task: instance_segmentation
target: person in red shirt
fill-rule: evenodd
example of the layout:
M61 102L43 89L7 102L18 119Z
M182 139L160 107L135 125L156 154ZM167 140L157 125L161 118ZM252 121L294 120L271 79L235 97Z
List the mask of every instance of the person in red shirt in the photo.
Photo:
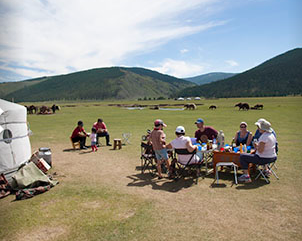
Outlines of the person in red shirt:
M207 140L212 140L217 138L218 132L212 127L208 126L204 126L204 122L203 119L200 118L199 117L195 123L196 124L198 129L195 133L195 137L197 140L197 142L207 142Z
M107 129L106 125L103 121L103 120L99 118L98 121L93 124L93 126L96 130L97 136L97 140L96 142L98 147L98 138L101 137L105 137L106 139L106 145L109 146L113 146L110 143L110 136Z
M85 147L86 137L89 136L85 131L83 127L83 123L82 121L78 121L78 125L74 130L72 133L71 138L72 138L72 142L76 142L80 141L80 148L83 149L87 149L86 145Z

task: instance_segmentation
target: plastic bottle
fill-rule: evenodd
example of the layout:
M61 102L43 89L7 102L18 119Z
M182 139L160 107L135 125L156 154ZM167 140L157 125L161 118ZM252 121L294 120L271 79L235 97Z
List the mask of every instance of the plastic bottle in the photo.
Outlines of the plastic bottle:
M234 150L234 149L236 146L235 139L233 137L231 145L233 150Z
M247 153L245 152L247 152L247 148L245 143L243 147L243 152Z
M224 147L224 141L225 137L223 132L224 131L220 130L217 137L218 143L218 149L221 149L219 148Z
M243 153L243 146L241 142L240 145L240 153Z

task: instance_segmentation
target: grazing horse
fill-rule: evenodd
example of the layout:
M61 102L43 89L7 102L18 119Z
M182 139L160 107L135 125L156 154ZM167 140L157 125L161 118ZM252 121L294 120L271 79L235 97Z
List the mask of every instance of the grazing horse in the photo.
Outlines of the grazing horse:
M239 107L239 110L242 110L240 109L245 110L249 110L250 108L248 104L249 103L241 103L241 102L237 104L233 107Z
M213 110L217 108L217 106L213 105L212 105L208 108L212 110Z
M42 106L41 108L40 106L40 110L39 114L49 114L50 112L50 108L46 106Z
M35 112L36 115L38 110L38 109L39 108L33 105L32 105L28 107L27 106L27 110L28 114L33 114Z
M197 107L196 106L194 103L188 103L190 104L185 104L184 107L188 110L196 110Z
M258 104L254 106L256 109L261 109L262 110L264 106L262 105L264 104Z

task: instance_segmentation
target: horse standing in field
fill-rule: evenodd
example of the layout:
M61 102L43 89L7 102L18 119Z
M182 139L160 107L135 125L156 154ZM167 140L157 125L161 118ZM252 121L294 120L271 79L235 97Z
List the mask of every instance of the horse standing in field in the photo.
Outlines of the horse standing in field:
M217 106L213 105L212 105L208 108L211 110L213 110L217 108Z
M239 107L239 110L242 110L240 109L245 110L249 110L250 108L248 104L249 103L241 103L241 102L237 104L233 107Z
M33 114L33 113L37 114L38 108L37 106L32 105L30 106L29 107L27 106L26 105L27 111L28 114Z
M56 110L60 110L60 106L58 106L55 104L53 104L51 108L53 112L54 115L56 111Z
M190 104L186 104L183 106L187 109L185 110L196 110L197 107L196 106L194 103L188 103Z

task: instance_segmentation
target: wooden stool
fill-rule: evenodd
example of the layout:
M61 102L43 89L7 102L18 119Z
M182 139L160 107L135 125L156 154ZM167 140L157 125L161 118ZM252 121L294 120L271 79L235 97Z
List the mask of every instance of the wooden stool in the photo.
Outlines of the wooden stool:
M121 139L114 139L114 144L113 149L115 150L117 147L118 146L120 150L122 148L122 144Z
M72 144L73 149L76 149L77 145L79 149L80 147L80 141L76 142L73 142L71 137L70 136L70 140Z

